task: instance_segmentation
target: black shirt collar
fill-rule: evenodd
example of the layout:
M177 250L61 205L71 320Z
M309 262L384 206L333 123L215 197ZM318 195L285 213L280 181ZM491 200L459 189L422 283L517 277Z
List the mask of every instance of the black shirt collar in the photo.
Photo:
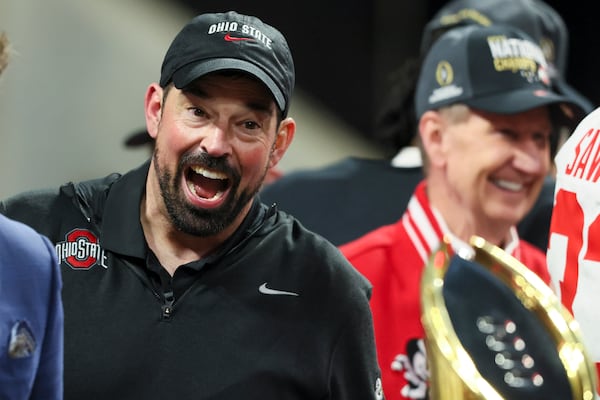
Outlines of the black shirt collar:
M145 258L146 250L146 244L140 219L140 208L142 197L145 191L146 180L150 164L150 159L139 167L124 175L113 184L109 192L104 209L102 243L105 248L120 254L141 258Z

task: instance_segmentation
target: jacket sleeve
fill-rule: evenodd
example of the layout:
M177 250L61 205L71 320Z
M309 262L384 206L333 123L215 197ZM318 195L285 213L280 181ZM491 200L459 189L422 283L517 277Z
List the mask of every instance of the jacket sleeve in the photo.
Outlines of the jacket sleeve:
M61 296L62 283L61 276L54 249L50 242L47 238L42 237L43 242L46 247L47 253L44 257L39 257L46 262L51 272L49 282L50 287L47 305L48 308L46 330L42 344L39 366L32 391L31 399L36 400L59 400L63 398L63 356L64 346L63 327L64 317Z

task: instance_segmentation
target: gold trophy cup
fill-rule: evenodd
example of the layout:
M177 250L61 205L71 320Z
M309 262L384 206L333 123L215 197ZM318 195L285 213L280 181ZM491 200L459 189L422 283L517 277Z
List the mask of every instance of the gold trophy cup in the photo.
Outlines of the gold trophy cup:
M430 258L423 273L421 291L422 322L425 328L427 357L430 373L429 399L440 400L484 399L530 400L537 399L574 399L593 400L595 395L595 369L584 347L579 326L554 293L538 276L509 254L479 237L473 236L469 242L474 250L474 257L464 258L454 253L446 242Z

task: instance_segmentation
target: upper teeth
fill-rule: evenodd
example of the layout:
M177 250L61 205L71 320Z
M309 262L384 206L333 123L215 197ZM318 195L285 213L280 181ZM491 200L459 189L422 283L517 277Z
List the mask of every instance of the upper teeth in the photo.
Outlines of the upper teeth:
M523 185L522 183L514 182L503 180L498 179L495 182L498 186L508 190L514 191L518 191L523 189Z
M191 168L195 173L211 179L217 179L221 180L228 179L226 175L222 173L208 170L199 166L195 166Z

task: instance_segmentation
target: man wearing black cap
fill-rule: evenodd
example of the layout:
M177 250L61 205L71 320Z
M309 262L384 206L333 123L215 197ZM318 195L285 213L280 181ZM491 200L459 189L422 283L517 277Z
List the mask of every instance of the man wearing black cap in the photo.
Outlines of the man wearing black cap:
M373 137L385 148L388 158L378 160L349 157L320 169L295 171L287 174L261 191L261 197L266 204L277 203L280 208L293 214L310 229L324 236L335 244L343 244L379 226L395 222L404 212L413 189L423 177L422 163L415 140L417 130L413 112L414 83L420 65L417 60L408 60L398 70L381 108ZM473 24L485 26L500 23L518 27L531 36L543 50L548 62L548 72L556 89L579 103L587 111L592 109L590 103L566 83L564 77L567 65L568 33L563 21L558 13L541 0L455 0L449 2L436 13L424 30L421 46L424 53L441 33L458 26ZM525 239L545 251L552 203L553 181L549 177L538 203L526 219L519 224L518 229Z
M426 388L427 371L413 362L408 349L425 339L420 319L420 285L421 273L430 256L444 240L450 241L453 252L464 255L472 252L468 239L477 234L517 258L545 281L550 282L543 252L518 238L516 225L530 210L550 169L551 141L560 120L569 123L579 110L577 104L554 91L550 85L547 63L541 50L528 35L515 28L503 25L484 27L473 25L450 30L438 39L425 58L416 86L415 107L427 176L416 188L404 214L398 222L377 229L341 247L348 259L373 285L372 309L384 390L388 399L425 399L427 394L417 388Z
M279 31L254 17L232 12L200 15L187 24L174 39L163 61L160 82L149 85L145 97L146 128L156 145L150 161L126 174L62 186L59 190L20 194L0 205L2 211L39 229L54 241L63 272L65 315L65 399L382 399L369 304L370 284L348 263L334 246L302 227L293 217L261 204L255 197L268 169L278 163L293 139L296 122L287 116L294 84L294 64L286 41Z

